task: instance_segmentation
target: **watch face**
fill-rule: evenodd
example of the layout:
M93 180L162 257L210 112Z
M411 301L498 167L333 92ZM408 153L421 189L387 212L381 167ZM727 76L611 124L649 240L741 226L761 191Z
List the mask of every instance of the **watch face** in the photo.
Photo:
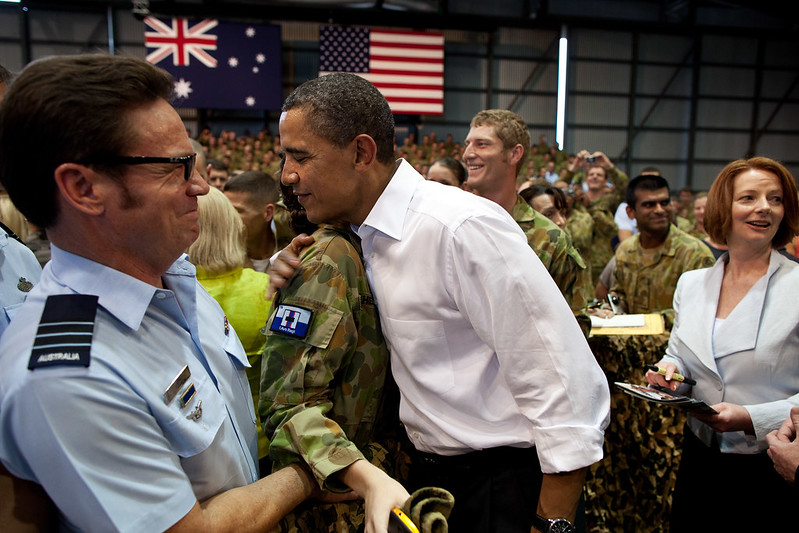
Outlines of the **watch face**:
M574 526L565 519L556 519L552 521L549 529L549 533L574 533L575 531Z

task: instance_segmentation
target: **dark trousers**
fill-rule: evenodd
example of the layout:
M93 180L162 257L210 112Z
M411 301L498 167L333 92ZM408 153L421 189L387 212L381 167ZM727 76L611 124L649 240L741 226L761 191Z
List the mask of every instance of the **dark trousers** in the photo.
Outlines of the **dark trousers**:
M529 533L537 507L542 477L540 466L535 448L524 448L500 447L454 456L440 456L417 452L413 458L409 485L412 490L427 486L436 486L444 488L451 492L456 500L449 521L449 531L455 533Z
M776 472L771 461L765 452L752 455L720 453L717 445L707 447L686 425L684 437L683 451L673 497L670 533L721 531L796 531L799 526L794 512L799 496Z

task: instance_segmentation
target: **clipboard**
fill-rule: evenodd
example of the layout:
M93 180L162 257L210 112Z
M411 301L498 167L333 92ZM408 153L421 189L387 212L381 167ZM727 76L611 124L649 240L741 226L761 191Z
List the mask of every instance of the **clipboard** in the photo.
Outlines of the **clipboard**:
M717 414L719 413L703 401L694 399L686 396L675 395L672 391L656 387L619 382L613 383L626 393L634 397L655 403L671 405L690 411L709 414Z

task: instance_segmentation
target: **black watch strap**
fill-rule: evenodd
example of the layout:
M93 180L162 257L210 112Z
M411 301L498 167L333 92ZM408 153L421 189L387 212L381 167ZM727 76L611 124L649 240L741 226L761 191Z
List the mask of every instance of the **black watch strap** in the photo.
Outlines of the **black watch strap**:
M542 533L574 533L575 530L573 525L567 520L563 518L549 519L542 517L536 513L533 520L533 526Z
M549 520L542 517L536 513L533 520L533 526L542 533L549 533L549 528L551 524Z

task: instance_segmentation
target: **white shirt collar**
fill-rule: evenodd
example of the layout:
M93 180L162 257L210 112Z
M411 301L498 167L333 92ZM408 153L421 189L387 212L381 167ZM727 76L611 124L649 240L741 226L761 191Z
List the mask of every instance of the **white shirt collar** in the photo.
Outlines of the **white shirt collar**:
M399 159L400 163L391 179L360 227L369 226L396 240L401 240L406 213L419 183L424 181L423 177L415 171L411 165L404 159ZM358 227L352 228L358 233Z
M51 266L52 272L59 282L79 294L93 294L99 297L98 304L131 329L138 329L152 298L160 289L107 266L63 250L51 243ZM188 260L188 256L184 253L167 271L164 276L188 276L193 277L197 274L194 267Z

